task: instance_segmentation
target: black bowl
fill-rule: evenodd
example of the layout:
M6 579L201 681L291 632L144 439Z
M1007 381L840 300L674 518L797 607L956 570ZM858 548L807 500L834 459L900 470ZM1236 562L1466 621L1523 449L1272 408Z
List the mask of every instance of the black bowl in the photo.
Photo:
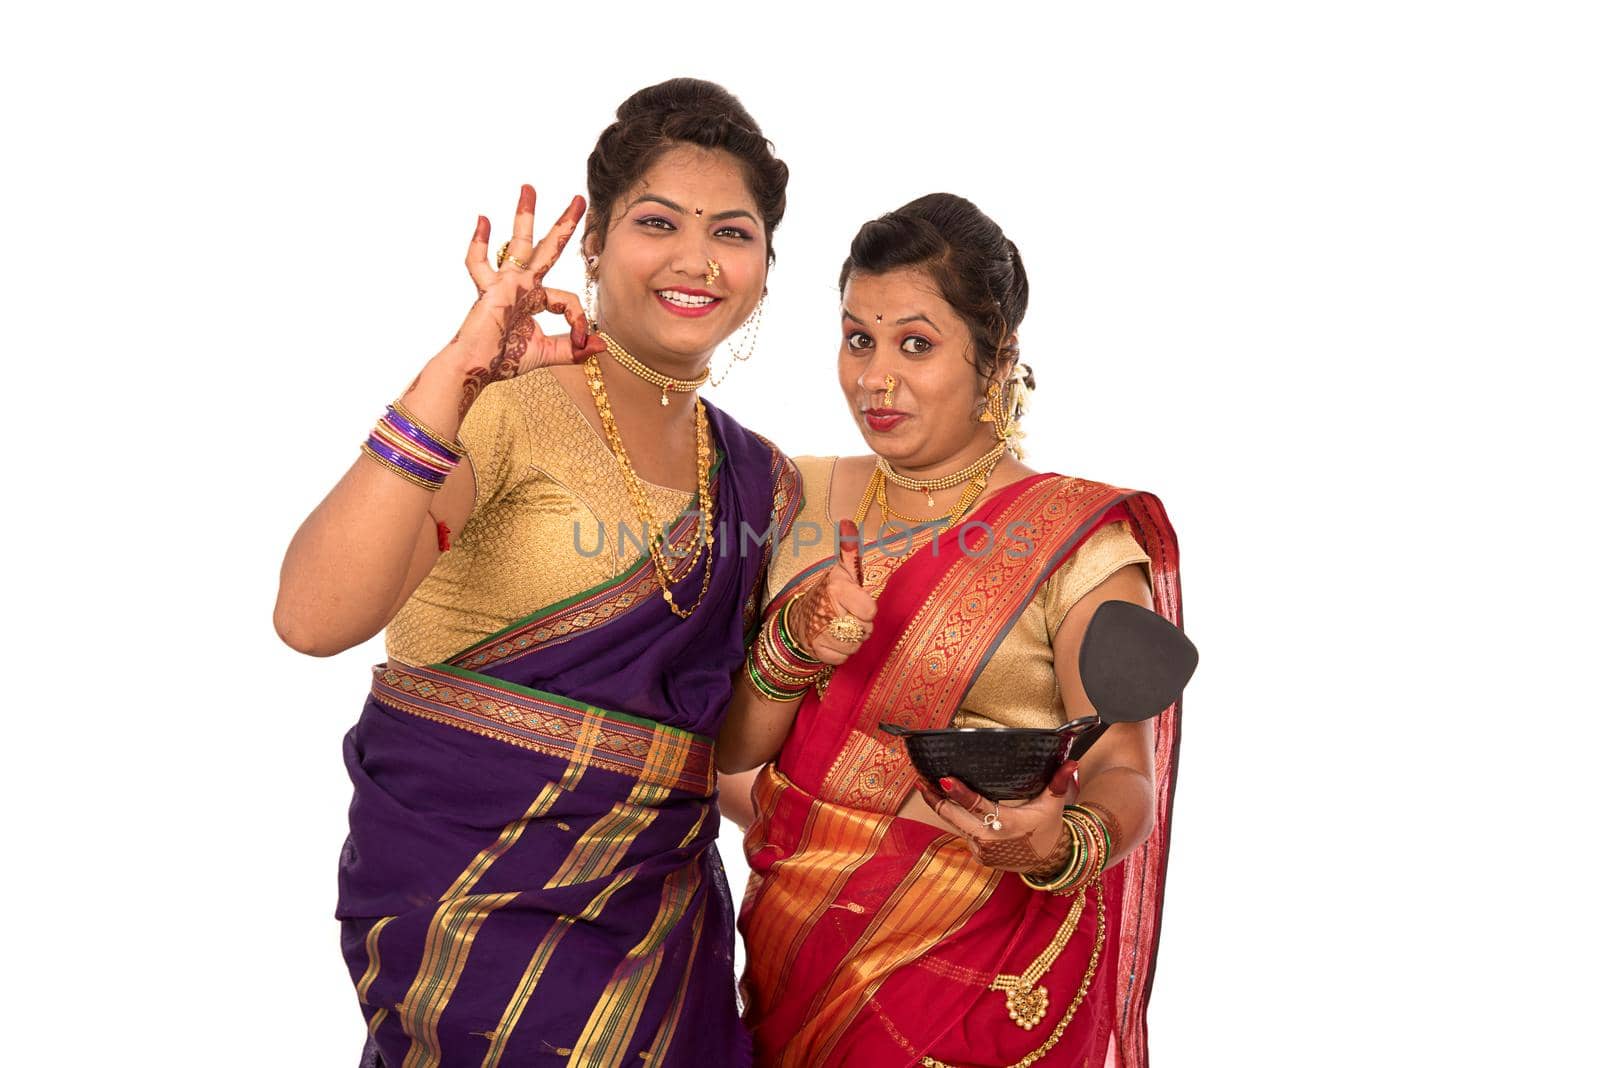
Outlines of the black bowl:
M914 730L887 723L878 724L882 731L903 738L912 763L924 778L935 785L942 776L956 778L984 797L996 800L1024 800L1036 797L1044 790L1063 760L1075 736L1098 725L1098 716L1085 716L1056 728L958 728Z

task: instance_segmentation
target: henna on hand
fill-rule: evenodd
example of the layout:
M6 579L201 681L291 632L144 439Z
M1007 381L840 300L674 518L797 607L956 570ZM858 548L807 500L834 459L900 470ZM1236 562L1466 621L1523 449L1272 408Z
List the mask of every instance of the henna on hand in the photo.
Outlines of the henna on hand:
M840 615L841 611L827 592L828 578L826 573L813 581L809 589L802 593L790 619L795 622L800 633L793 636L802 640L807 654L814 654L816 640L826 629L831 620Z
M536 281L525 291L519 287L517 299L506 316L497 353L486 365L470 368L464 377L460 406L460 417L464 417L486 385L515 377L524 371L524 361L535 340L540 336L534 317L548 307L548 294Z

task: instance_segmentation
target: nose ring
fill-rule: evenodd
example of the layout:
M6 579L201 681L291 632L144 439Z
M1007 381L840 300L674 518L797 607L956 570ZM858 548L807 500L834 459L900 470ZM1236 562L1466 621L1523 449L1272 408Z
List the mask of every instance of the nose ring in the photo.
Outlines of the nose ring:
M707 259L708 268L705 279L706 285L711 286L720 275L721 268L719 263L713 259Z
M891 373L884 376L885 387L884 406L890 409L893 405L893 395L897 385L897 381L894 375Z

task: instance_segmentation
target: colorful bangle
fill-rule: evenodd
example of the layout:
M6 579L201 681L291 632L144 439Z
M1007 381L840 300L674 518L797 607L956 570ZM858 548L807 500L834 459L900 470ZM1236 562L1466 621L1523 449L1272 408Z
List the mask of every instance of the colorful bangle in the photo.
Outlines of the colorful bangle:
M1073 845L1060 871L1049 875L1020 874L1025 883L1033 889L1060 894L1074 893L1102 873L1109 853L1109 837L1098 815L1089 810L1073 804L1062 811L1063 833L1073 835Z
M465 455L459 447L447 442L424 425L398 401L388 407L361 448L363 454L415 485L428 490L438 490Z
M444 477L408 459L378 440L370 438L360 448L364 455L411 483L427 490L435 491L444 483Z
M789 625L788 614L792 606L801 598L797 595L787 600L776 614L776 636L786 650L798 661L807 665L814 665L822 663L806 652L794 637Z
M747 654L745 666L746 673L757 690L770 700L788 702L800 699L824 674L826 667L822 662L808 656L793 643L784 626L784 619L792 598L780 608L767 614Z
M464 450L456 443L448 441L421 422L402 402L397 400L389 406L387 419L403 434L449 463L454 464L464 457Z
M746 673L752 684L763 696L775 702L788 703L800 699L809 688L810 683L787 685L772 678L761 663L757 647L752 646L745 663Z
M1095 815L1106 836L1106 851L1108 857L1116 855L1122 847L1122 835L1121 826L1114 813L1104 805L1090 801L1079 801L1075 807L1081 808Z
M1073 837L1072 845L1061 869L1051 874L1019 873L1023 880L1030 888L1046 892L1065 893L1075 889L1077 880L1085 865L1085 852L1082 839L1075 824L1068 820L1064 820L1062 833Z

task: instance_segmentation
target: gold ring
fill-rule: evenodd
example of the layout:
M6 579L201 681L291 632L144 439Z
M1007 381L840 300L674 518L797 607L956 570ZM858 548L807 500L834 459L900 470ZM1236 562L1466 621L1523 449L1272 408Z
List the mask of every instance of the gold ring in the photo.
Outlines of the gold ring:
M993 830L1002 830L1002 823L999 817L999 809L997 805L995 812L985 813L982 822L984 827Z
M864 623L852 615L847 613L829 621L826 628L831 636L844 643L857 643L863 641L868 634Z
M498 249L496 260L496 270L501 269L508 260L520 270L528 270L530 265L509 254L510 241L508 240Z

